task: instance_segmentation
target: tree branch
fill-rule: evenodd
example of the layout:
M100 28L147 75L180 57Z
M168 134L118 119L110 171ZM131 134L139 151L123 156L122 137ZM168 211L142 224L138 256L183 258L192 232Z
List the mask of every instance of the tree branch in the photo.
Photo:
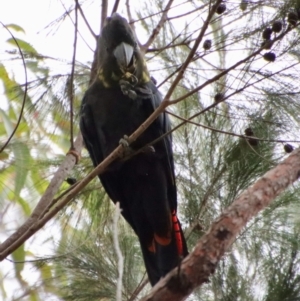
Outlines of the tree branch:
M253 185L246 190L215 220L207 234L202 237L191 254L184 259L180 267L172 271L155 286L149 295L140 301L160 301L158 300L171 301L183 300L197 287L207 282L210 275L214 273L218 263L227 250L228 252L236 238L249 220L257 215L263 209L271 203L279 194L300 177L300 149L297 149L284 161L268 172Z
M165 99L169 100L175 89L180 81L183 77L185 71L192 60L201 42L207 28L218 6L222 1L223 0L217 0L210 10L206 20L203 25L203 26L190 52L182 66L179 71L179 72L173 82L165 97Z
M169 0L169 1L164 9L160 20L156 27L153 31L147 42L141 47L141 51L144 53L146 52L149 47L153 42L157 35L158 35L161 28L167 20L167 15L170 8L173 2L173 0Z
M79 5L78 0L75 0L75 26L73 49L72 65L71 70L70 79L68 83L68 94L70 105L70 150L74 150L74 143L73 124L73 113L74 93L74 85L73 80L74 82L75 64L76 58L77 42L78 22L78 9Z
M0 245L0 261L10 254L20 246L30 237L35 233L34 228L40 217L44 214L57 191L66 177L73 168L76 162L75 158L72 154L68 154L58 169L55 173L48 187L30 216L21 227L8 238ZM74 148L76 152L80 153L83 146L82 137L80 133L76 139L74 143Z

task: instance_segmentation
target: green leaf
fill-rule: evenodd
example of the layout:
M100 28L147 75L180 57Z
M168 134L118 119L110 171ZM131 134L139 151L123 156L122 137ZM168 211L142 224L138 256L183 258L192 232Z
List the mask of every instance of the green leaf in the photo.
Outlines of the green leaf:
M4 281L0 281L0 290L2 294L1 294L4 299L6 300L7 295L4 284ZM0 279L4 279L4 277L5 277L1 271L0 272Z
M34 47L27 42L21 39L17 38L13 39L14 38L11 38L7 40L8 43L15 46L20 47L20 49L27 53L37 55L38 53Z
M3 151L0 153L0 161L4 161L4 160L8 159L9 155L7 152Z
M39 268L41 273L42 278L45 282L52 278L52 268L49 264L48 266L46 263L44 264Z
M13 260L17 262L13 264L16 272L16 275L20 275L21 271L23 270L24 266L25 255L24 244L21 245L21 246L12 253Z
M12 24L5 25L8 29L12 29L16 31L17 32L21 32L25 33L25 30L20 26L16 24L10 23Z
M22 95L23 97L23 92L19 85L14 79L10 78L10 77L5 67L0 62L0 80L2 80L4 86L5 92L6 97L10 100L16 101L14 100L19 100Z
M32 290L30 294L30 301L39 301L40 300L38 296L38 293L37 292Z
M15 159L16 171L15 169L16 174L15 181L15 196L19 196L21 190L24 186L28 172L28 166L30 166L31 157L30 154L29 150L26 144L19 142L17 143L11 144L11 147L13 151Z
M14 128L14 126L11 121L10 119L5 112L1 108L0 110L0 117L1 117L0 119L3 124L4 124L6 131L7 135L10 135L12 132Z

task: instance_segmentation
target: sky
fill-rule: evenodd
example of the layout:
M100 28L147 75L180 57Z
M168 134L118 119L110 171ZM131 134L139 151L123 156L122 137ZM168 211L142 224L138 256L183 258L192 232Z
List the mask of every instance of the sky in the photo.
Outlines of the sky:
M52 56L57 58L70 59L72 53L74 36L73 34L74 30L71 21L63 22L57 30L52 30L56 27L47 27L51 22L63 14L64 9L60 1L56 0L43 1L33 0L21 1L23 0L12 0L8 1L5 1L5 6L1 6L0 17L1 23L8 24L14 23L24 28L26 35L18 34L15 35L28 41L41 53ZM8 35L5 30L1 29L1 45ZM77 54L81 57L87 57L87 53L83 49L79 49ZM91 38L87 40L91 43ZM92 53L90 53L90 58L92 57Z

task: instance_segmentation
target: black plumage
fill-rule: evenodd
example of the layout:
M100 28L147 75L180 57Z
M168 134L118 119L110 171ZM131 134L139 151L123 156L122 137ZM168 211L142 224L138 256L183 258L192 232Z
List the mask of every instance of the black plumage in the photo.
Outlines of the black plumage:
M126 20L116 13L108 18L99 38L99 65L97 78L86 92L82 102L80 126L84 141L95 167L112 152L119 144L120 139L134 132L160 104L162 99L161 95L150 78L146 64L139 50L133 33ZM114 203L119 202L122 210L122 214L138 236L141 246L146 268L152 286L180 262L180 258L187 255L187 248L180 224L176 216L177 208L177 200L171 135L168 135L151 147L146 147L141 151L127 160L122 158L116 161L99 177L107 193ZM170 130L170 123L168 117L164 113L159 116L141 136L130 145L130 151L134 153Z

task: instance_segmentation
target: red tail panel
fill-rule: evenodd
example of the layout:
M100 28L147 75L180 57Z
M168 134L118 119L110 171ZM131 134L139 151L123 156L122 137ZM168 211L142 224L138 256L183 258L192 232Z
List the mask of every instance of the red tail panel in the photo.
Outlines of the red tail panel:
M179 256L183 256L183 241L181 233L180 228L179 222L177 217L176 214L175 209L172 213L172 218L173 228L175 235L176 242L178 253Z

